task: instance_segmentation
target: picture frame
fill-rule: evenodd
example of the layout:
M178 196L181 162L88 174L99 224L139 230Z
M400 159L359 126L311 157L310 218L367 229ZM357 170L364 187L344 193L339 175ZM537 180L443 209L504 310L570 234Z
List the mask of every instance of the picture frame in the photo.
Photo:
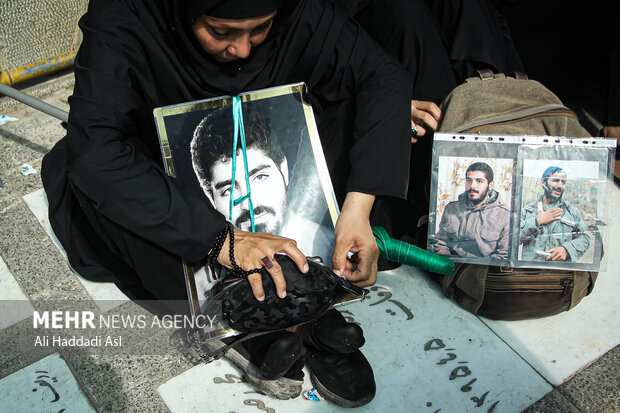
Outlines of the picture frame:
M305 255L315 257L329 265L334 244L334 227L339 214L338 206L323 153L311 105L308 103L306 84L298 83L243 93L235 97L240 104L245 137L247 169L245 169L241 145L237 142L235 179L232 179L233 127L233 96L224 96L157 108L153 110L166 172L208 199L214 207L240 230L252 231L249 216L253 215L256 232L267 232L295 239L298 247ZM192 316L197 316L206 310L210 288L217 281L205 262L194 265L183 262ZM218 319L211 328L199 331L200 342L232 336L238 333L227 326L224 320ZM250 200L243 197L251 192ZM231 193L235 202L231 203Z
M434 140L429 215L428 250L450 258L456 262L474 263L485 265L507 265L511 262L513 253L512 227L514 219L514 188L516 183L515 174L518 143L516 138L506 136L486 137L435 133ZM465 201L468 176L478 175L478 180L485 180L484 188L474 186L471 191L478 191L477 195L483 199L488 196L492 202L482 202L475 225L468 229L459 222L463 220L466 207ZM479 170L467 172L470 166ZM467 239L467 243L461 243L460 239Z
M483 135L436 133L434 137L429 214L428 249L457 262L505 267L521 267L597 271L604 270L604 246L607 236L605 230L610 219L608 186L613 184L611 164L615 151L615 140L602 138L579 138L519 135ZM553 209L552 202L540 208L534 199L543 198L543 173L548 169L560 175L560 185L566 190L564 198L571 198L571 191L576 205L556 210L552 221L538 225L534 218L540 211ZM467 182L468 178L481 180L481 185ZM560 221L564 229L551 231L551 227L560 227Z
M516 256L518 266L530 266L560 268L582 270L599 270L603 253L603 235L600 228L604 226L608 218L608 193L607 188L609 169L609 150L605 147L562 145L521 145L518 152L518 169L520 173L520 186L516 200L520 211L514 236L518 249ZM538 226L534 216L545 210L552 211L557 209L562 215L554 218L553 222ZM558 262L548 260L555 246L564 245L568 255ZM546 205L547 198L553 198L554 177L561 187L561 192L553 205Z

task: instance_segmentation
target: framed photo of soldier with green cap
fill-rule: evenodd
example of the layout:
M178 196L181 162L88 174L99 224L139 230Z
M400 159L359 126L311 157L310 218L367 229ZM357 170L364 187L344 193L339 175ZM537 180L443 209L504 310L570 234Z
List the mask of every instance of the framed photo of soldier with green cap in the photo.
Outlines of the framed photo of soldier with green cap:
M520 213L515 233L516 245L518 245L518 261L520 265L569 269L599 270L604 249L603 239L605 234L600 230L606 226L609 205L606 188L609 181L608 148L588 145L577 146L575 141L572 145L522 145L519 149L519 167L521 178L519 195Z

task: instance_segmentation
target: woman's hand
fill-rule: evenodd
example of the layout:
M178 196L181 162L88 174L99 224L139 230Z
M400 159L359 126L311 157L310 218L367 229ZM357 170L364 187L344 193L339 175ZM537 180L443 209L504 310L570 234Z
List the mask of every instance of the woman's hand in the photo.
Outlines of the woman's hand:
M356 192L348 192L335 228L335 247L332 262L332 267L335 273L345 277L350 281L361 287L372 285L377 281L377 263L379 255L379 250L369 222L369 217L375 196ZM349 252L353 254L350 259L346 256Z
M605 126L603 129L603 136L606 137L620 139L620 126Z
M281 268L274 257L275 253L285 253L295 262L302 273L308 272L309 267L305 256L297 247L295 241L290 239L265 233L254 233L234 230L234 256L236 264L245 271L265 266L272 278L276 287L277 293L280 298L286 297L286 282ZM261 273L252 273L248 277L253 293L257 300L263 301L265 297ZM228 268L233 268L229 255L230 245L229 234L226 239L217 259L220 264ZM263 261L264 256L268 258Z
M411 128L417 130L417 134L411 138L411 143L416 143L418 139L417 138L425 135L429 131L436 131L438 127L438 123L441 117L441 110L434 102L413 100L411 102Z

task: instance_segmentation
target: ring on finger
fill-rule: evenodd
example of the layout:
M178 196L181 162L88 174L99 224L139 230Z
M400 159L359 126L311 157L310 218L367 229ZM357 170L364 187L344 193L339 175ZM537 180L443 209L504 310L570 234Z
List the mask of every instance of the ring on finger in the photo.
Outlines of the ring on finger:
M271 270L274 266L273 261L267 256L265 256L261 258L261 261L267 270Z
M413 128L411 130L412 136L417 136L418 134L418 130L417 126L419 125L415 124L414 124Z

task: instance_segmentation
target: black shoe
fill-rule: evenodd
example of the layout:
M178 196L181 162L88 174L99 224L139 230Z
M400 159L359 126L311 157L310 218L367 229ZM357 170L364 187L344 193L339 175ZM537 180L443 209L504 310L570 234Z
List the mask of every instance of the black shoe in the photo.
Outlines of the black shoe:
M266 394L282 400L292 399L297 397L301 394L303 382L303 357L300 357L288 370L283 377L276 379L267 379L259 369L252 361L253 358L242 343L234 345L234 342L239 340L240 339L235 337L228 339L207 341L204 345L209 352L214 353L218 353L230 345L234 346L227 349L224 354L226 358L230 360L239 368L243 371L245 381L253 385Z
M251 339L242 344L251 356L251 360L259 369L264 377L269 380L277 379L284 376L298 360L302 357L305 352L301 338L295 333L287 331L277 331L279 332L270 333Z
M306 364L310 372L310 378L313 385L322 397L340 406L349 408L362 406L369 403L374 398L376 391L376 386L372 369L367 360L359 350L346 354L333 354L313 350L309 348L306 357Z
M303 381L304 375L303 369L305 365L305 357L302 355L287 371L283 376L283 379L288 379L296 381ZM304 352L305 355L305 349Z
M331 309L317 319L312 321L307 324L307 339L309 344L318 350L331 353L342 354L350 353L362 347L365 341L361 327L356 324L347 322L340 312L335 309Z

